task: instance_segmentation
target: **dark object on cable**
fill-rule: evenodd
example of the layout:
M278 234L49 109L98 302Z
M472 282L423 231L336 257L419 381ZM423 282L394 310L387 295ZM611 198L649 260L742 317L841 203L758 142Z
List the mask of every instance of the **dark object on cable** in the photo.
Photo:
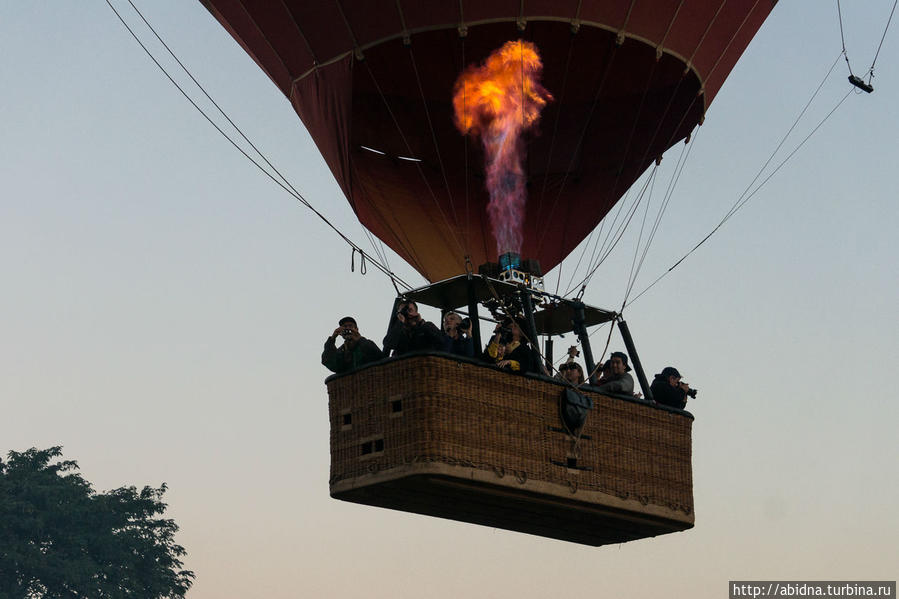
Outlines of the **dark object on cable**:
M868 93L872 93L874 89L872 85L865 83L862 79L855 75L850 75L848 78L849 82L854 86Z
M589 397L581 394L570 388L566 388L563 393L559 403L560 412L560 416L567 430L573 434L584 425L588 413L593 407L593 400Z

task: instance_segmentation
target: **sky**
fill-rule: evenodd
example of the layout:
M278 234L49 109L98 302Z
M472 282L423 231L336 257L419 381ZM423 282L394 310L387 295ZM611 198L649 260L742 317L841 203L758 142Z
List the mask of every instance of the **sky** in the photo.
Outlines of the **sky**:
M185 566L197 572L191 599L327 597L539 597L543 596L726 597L728 580L896 580L899 524L899 454L895 433L899 407L891 392L899 351L895 169L899 161L899 25L894 23L877 58L873 94L852 93L785 165L710 240L624 312L649 375L672 363L700 393L691 403L696 527L686 532L597 549L495 529L344 503L330 499L326 371L319 363L322 344L343 314L355 314L362 334L380 342L395 290L376 270L350 272L350 248L306 209L262 175L206 122L146 57L105 3L2 2L0 6L0 314L0 452L61 445L99 492L125 485L169 485L167 514L181 526L176 540L188 550ZM634 297L713 229L768 159L836 60L835 69L772 165L777 166L849 91L835 2L779 2L714 101L635 286ZM161 1L137 4L196 77L307 198L361 246L369 242L288 101L198 2ZM892 2L843 3L846 47L854 73L865 73L874 57ZM621 305L636 241L633 230L593 279L584 301L613 310ZM666 154L657 187L667 182L680 149ZM394 255L389 264L406 280L423 282ZM580 250L563 267L563 288ZM116 2L131 24L137 21L126 3Z

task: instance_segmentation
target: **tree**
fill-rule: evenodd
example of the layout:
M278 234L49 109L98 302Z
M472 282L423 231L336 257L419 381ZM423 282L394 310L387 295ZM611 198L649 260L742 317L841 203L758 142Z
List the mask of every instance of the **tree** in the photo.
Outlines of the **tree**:
M0 462L0 599L68 599L73 598L116 599L126 597L140 599L182 598L193 583L194 572L181 569L185 549L174 542L174 533L179 529L173 520L160 518L167 505L161 501L167 485L154 488L146 486L139 492L133 485L98 494L77 472L77 462L57 459L63 454L60 446L43 450L9 451L7 463Z

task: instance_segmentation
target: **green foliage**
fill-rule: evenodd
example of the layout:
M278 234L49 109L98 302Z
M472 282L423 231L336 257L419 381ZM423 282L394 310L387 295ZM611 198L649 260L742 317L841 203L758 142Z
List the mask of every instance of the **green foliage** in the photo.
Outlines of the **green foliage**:
M115 599L121 598L148 599L182 598L193 583L194 572L179 569L186 550L174 542L174 533L179 529L173 520L160 518L167 506L161 500L167 487L125 487L99 494L77 472L77 463L69 460L53 461L62 455L61 446L42 450L33 448L21 453L10 450L7 463L0 462L0 599L68 599L72 598Z

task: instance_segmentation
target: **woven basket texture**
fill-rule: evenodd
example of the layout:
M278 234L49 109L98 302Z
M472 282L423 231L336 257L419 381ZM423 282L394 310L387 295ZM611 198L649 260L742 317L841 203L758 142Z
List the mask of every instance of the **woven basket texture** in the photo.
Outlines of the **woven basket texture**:
M691 454L692 417L688 413L671 411L642 402L584 392L595 402L578 439L565 431L559 415L559 400L564 388L561 383L502 372L489 367L433 355L421 355L383 362L345 376L333 377L328 381L331 434L331 484L390 470L406 464L432 462L493 472L499 478L511 476L522 485L531 480L556 485L568 499L588 501L598 493L688 515L693 513Z

